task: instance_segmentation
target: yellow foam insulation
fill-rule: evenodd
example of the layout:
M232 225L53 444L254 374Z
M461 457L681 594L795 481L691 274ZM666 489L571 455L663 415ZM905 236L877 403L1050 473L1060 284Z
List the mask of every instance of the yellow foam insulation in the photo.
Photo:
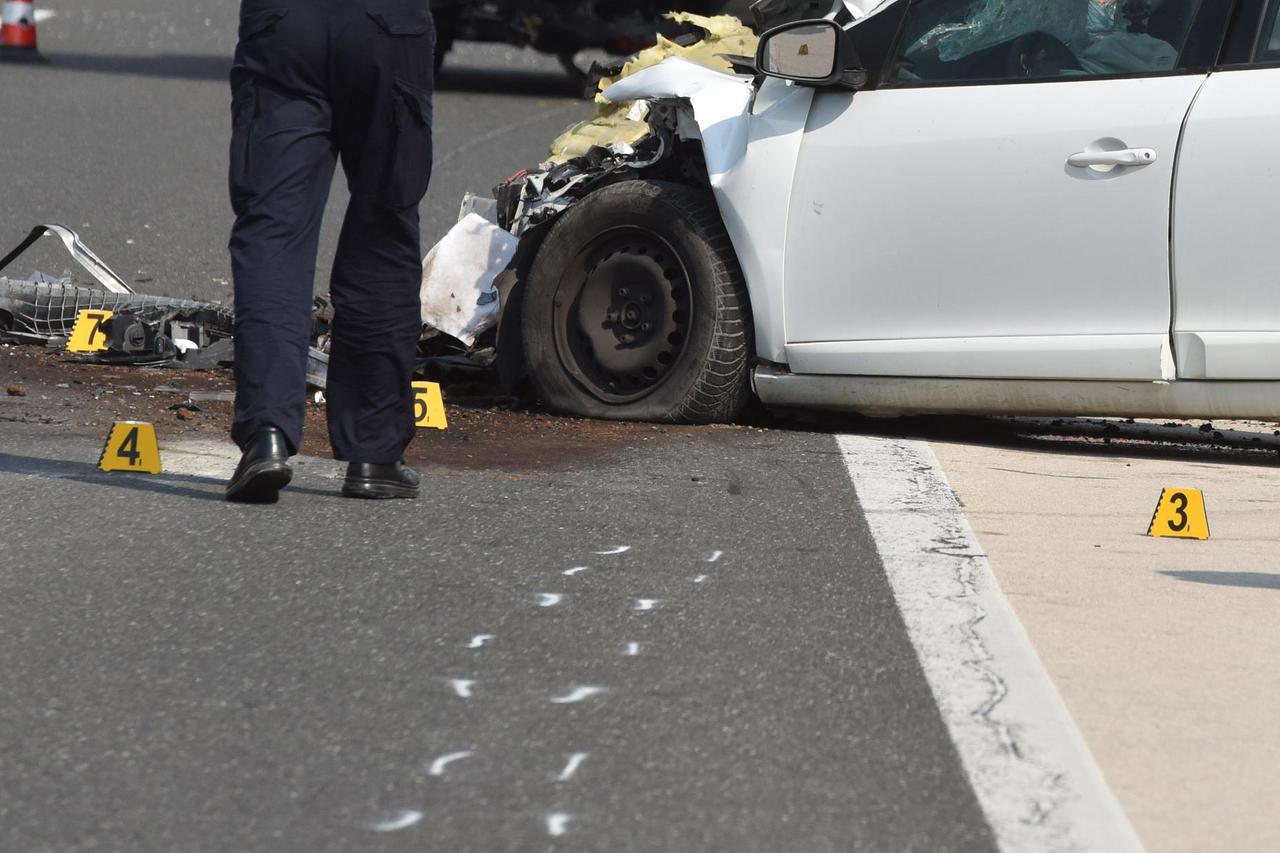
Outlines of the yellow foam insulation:
M656 45L637 54L626 63L618 75L601 79L596 97L597 115L592 119L574 125L552 143L550 158L542 167L549 168L585 154L593 147L606 147L615 143L635 144L650 132L647 121L628 118L632 103L614 104L605 101L602 94L607 88L620 80L672 57L679 57L721 71L732 73L732 67L720 54L755 56L759 38L735 16L706 17L690 13L670 13L666 17L674 22L691 24L703 30L706 35L702 40L686 48L660 35Z

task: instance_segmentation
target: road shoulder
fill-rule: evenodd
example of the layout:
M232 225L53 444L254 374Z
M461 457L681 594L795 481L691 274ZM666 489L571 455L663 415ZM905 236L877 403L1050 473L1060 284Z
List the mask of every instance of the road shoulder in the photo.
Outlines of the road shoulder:
M1280 774L1280 733L1274 725L1273 698L1280 689L1280 625L1275 618L1275 600L1280 587L1280 556L1275 549L1275 519L1280 508L1280 474L1275 467L1187 455L1156 458L935 442L931 444L959 498L996 576L1127 814L1150 849L1181 851L1276 849L1280 836L1270 805ZM1146 538L1144 534L1163 487L1203 488L1214 538L1206 542Z

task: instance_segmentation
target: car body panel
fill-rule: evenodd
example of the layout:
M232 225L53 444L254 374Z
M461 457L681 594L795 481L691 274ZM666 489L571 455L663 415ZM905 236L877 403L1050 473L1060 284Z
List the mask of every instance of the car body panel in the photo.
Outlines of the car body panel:
M1280 222L1280 171L1271 152L1280 133L1280 68L1263 70L862 91L816 90L772 78L762 83L750 108L710 120L694 106L680 125L682 136L701 139L708 150L708 177L744 272L755 317L758 356L755 389L765 404L853 410L869 414L997 413L1280 418L1280 381L1280 350L1280 291L1268 250L1275 241L1265 223ZM688 79L649 68L609 94L617 98L715 99L715 91L738 93L742 78ZM1066 164L1072 153L1120 146L1155 149L1156 164L1104 174ZM928 207L942 188L948 193L945 216ZM1258 123L1248 146L1237 145L1245 121ZM1221 268L1233 257L1242 262L1225 277Z
M1154 381L1173 378L1173 361L1166 333L1120 335L1089 335L950 337L871 341L788 344L787 363L798 373L906 376L947 376L980 378L1089 379ZM852 361L857 370L849 370Z
M1280 415L1280 383L1263 381L1243 382L1120 382L1089 380L1047 381L920 377L892 377L797 374L776 366L760 365L752 378L757 396L768 406L851 411L870 416L893 417L909 414L981 414L1169 418L1226 418L1276 420Z
M1179 377L1190 379L1280 379L1280 163L1276 154L1280 139L1280 69L1270 68L1214 73L1200 94L1188 120L1178 172L1174 226L1175 296L1175 339Z
M817 95L801 149L787 235L786 294L788 346L824 343L824 372L849 374L958 375L1024 378L1172 379L1162 367L1171 317L1168 228L1174 165L1182 123L1204 77L1190 75L1140 79L1059 81L1027 84L888 89ZM1158 158L1151 165L1102 171L1067 165L1068 157L1094 147L1155 149ZM960 342L957 350L938 343L942 338Z

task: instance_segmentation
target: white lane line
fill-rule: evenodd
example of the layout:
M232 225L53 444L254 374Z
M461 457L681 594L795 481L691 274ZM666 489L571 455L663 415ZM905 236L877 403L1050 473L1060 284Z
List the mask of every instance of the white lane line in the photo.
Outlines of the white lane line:
M641 644L637 642L628 642L624 651L624 655L629 656L639 656L641 649Z
M838 443L918 657L977 797L1002 851L1141 851L1142 843L1120 807L998 583L932 450L923 442L840 435Z
M450 685L458 697L463 698L472 698L473 694L473 688L476 683L474 680L462 679L450 679Z
M563 595L555 593L538 593L538 605L541 607L550 607L558 605L563 599Z
M616 546L607 550L595 552L597 556L606 556L619 555L627 552L631 550L631 546Z
M564 696L553 698L550 701L555 704L572 704L580 702L586 699L606 692L607 688L600 686L588 686L579 686Z
M424 816L424 812L413 810L403 810L393 817L370 825L370 829L375 832L386 833L394 832L409 828L420 822Z
M705 561L709 563L714 563L718 562L723 555L724 551L716 550L709 558Z
M466 648L470 649L479 649L483 647L489 642L495 639L495 635L487 634L482 634L474 636L468 643Z
M582 764L589 757L589 753L583 752L571 754L566 765L555 781L560 782L567 782L572 779Z
M443 777L447 770L448 765L452 763L473 756L473 751L460 751L447 754L436 759L432 762L428 770L428 774L434 777Z
M650 611L656 609L659 601L655 599L637 599L634 605L633 609L639 611Z
M562 572L562 575L572 577L582 572L586 571L590 568L588 567L581 566L568 569Z

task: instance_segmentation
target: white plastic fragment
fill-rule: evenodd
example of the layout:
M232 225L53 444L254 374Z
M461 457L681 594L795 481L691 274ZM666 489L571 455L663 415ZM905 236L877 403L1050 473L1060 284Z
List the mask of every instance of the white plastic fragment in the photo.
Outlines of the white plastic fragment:
M429 253L425 259L421 292L421 317L424 324L460 340L467 346L473 345L477 337L497 322L499 311L499 295L494 285L496 278L514 258L518 244L517 238L475 213L469 213L461 219Z

